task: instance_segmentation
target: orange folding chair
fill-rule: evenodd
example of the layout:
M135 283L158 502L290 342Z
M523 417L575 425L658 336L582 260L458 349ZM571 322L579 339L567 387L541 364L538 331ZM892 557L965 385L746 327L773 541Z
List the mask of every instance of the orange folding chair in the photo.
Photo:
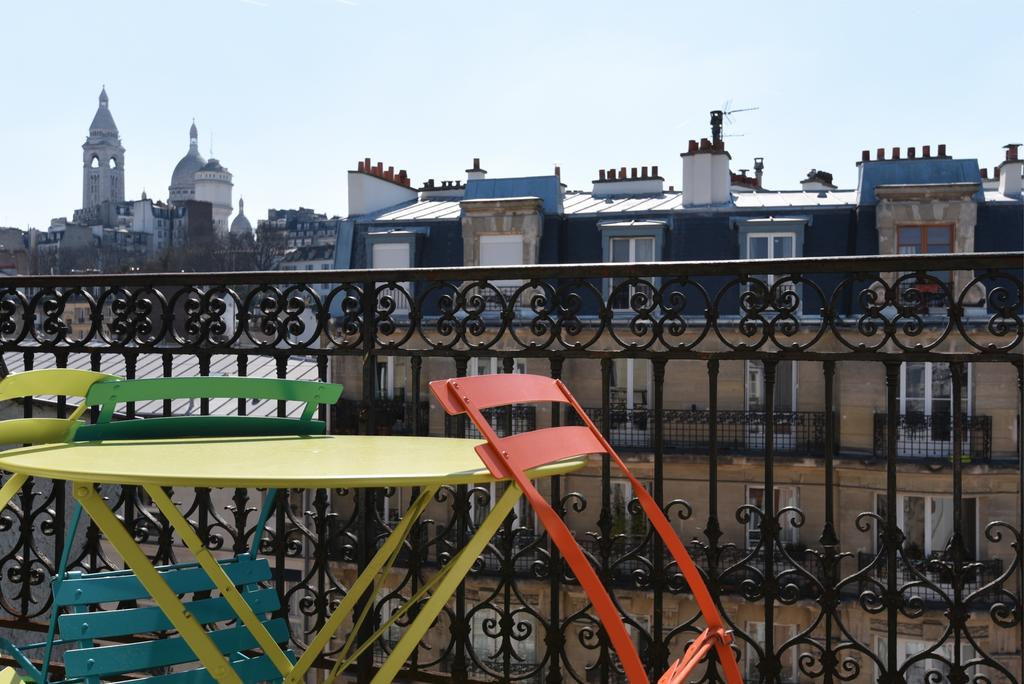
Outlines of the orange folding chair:
M698 570L665 515L640 482L636 479L561 381L541 376L521 374L502 374L449 379L430 382L430 388L446 412L452 415L465 413L488 442L475 448L481 459L494 477L514 480L534 509L538 517L590 599L631 684L649 684L645 667L614 603L567 526L524 473L531 468L584 454L607 454L629 480L642 508L679 567L704 617L706 628L658 680L659 684L682 684L713 647L721 664L727 684L742 684L742 677L731 646L733 634L726 630L721 616ZM501 438L481 412L489 408L514 404L544 402L567 403L576 411L585 425L546 428Z

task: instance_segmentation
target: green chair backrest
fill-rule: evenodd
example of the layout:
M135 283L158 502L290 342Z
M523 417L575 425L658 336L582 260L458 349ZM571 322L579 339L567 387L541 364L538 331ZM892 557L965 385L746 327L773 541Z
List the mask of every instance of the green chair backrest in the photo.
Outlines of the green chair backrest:
M34 396L53 395L73 397L86 397L90 387L98 382L118 380L117 376L86 370L53 368L34 370L8 375L0 381L0 400L8 400ZM64 442L87 406L84 400L67 418L22 418L0 421L0 444L43 444Z
M129 439L162 439L188 437L226 437L325 434L326 424L314 418L318 405L337 403L343 388L339 384L267 378L204 376L99 382L91 386L86 397L85 406L100 406L99 414L94 424L78 426L71 437L72 441L87 441ZM208 398L293 401L306 403L299 418L231 415L205 415L167 416L113 421L116 406L129 402Z

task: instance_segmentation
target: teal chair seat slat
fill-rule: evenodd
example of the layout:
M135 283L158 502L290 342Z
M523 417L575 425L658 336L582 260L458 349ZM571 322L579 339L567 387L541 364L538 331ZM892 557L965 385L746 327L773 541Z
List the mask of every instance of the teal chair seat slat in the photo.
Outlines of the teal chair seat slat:
M104 677L165 667L196 661L196 657L183 638L177 636L148 641L68 650L64 656L66 674L69 679L80 677ZM248 628L240 625L209 632L210 638L221 653L228 655L251 649L258 648L258 644ZM264 622L273 639L283 645L289 638L288 624L285 619L272 619Z
M173 625L158 606L91 612L67 613L59 617L59 628L63 641L71 641L86 639L103 639L128 635L173 630ZM236 614L224 598L217 597L184 602L185 607L200 624L207 624L236 619ZM276 589L264 588L240 593L256 614L269 614L278 609L280 604Z
M136 600L149 598L149 593L130 570L96 573L71 573L55 588L54 601L63 606L78 606ZM213 582L201 567L194 563L157 567L175 594L182 594L215 590ZM247 556L241 556L220 562L235 587L271 580L271 571L267 559L252 559Z
M326 426L323 421L302 421L289 418L271 417L217 416L175 416L79 425L73 432L72 440L77 442L106 440L169 439L185 437L240 437L294 435L320 435L325 433Z
M232 661L232 665L241 680L245 682L279 681L282 677L273 662L266 656L261 655L252 658ZM183 671L146 679L146 684L212 684L216 681L205 668ZM293 652L289 650L284 653L294 663L296 659Z

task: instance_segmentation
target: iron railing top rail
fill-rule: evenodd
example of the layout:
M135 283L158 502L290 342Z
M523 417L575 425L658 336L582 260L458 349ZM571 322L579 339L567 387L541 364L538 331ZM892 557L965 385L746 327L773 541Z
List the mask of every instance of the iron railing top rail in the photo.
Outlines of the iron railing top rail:
M0 285L7 287L86 287L116 282L124 286L139 285L194 285L198 283L249 284L274 281L301 284L328 282L399 281L469 281L481 279L522 280L572 276L585 277L619 277L703 276L785 274L909 272L922 271L1020 269L1024 266L1024 252L987 252L952 254L845 256L805 257L773 260L718 260L621 263L546 264L476 267L440 267L397 269L361 269L302 271L256 271L157 273L88 273L53 275L19 275L0 278Z

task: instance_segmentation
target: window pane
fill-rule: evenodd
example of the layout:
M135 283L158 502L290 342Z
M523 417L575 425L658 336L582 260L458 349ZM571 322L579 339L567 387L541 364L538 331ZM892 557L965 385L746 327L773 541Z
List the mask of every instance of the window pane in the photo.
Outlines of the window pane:
M912 226L908 227L900 227L898 230L898 240L900 247L916 245L920 245L921 241L921 229L917 226Z
M635 241L635 261L640 262L648 262L654 260L654 238L637 238Z
M950 400L952 392L951 377L951 371L949 365L944 363L934 363L932 366L932 394L933 400L943 399Z
M906 379L905 396L908 400L912 398L918 398L923 399L925 396L925 364L922 362L908 362L906 365Z
M769 258L769 241L767 237L757 236L750 236L748 240L748 257L752 259L764 259Z
M777 364L776 381L774 393L776 411L792 411L793 409L795 396L794 391L794 378L795 366L793 361L781 361Z
M772 258L789 258L794 256L793 247L793 236L777 236L773 238L773 251Z
M911 558L923 558L925 550L925 513L924 498L916 496L904 496L903 501L903 512L904 516L903 529L906 538L905 547L907 556Z
M380 268L397 269L410 267L409 250L410 245L406 243L393 243L389 244L374 244L372 250L372 268Z
M977 538L976 534L977 524L977 500L973 498L963 498L961 504L961 530L964 541L964 546L967 552L969 558L973 559L977 557Z
M951 251L951 231L949 227L945 226L929 227L927 230L927 240L929 253L947 253Z
M932 554L942 553L945 549L951 538L953 530L953 501L951 497L933 497L931 501L931 524L930 537L931 550Z
M629 262L629 240L621 238L613 238L611 241L611 260L618 263Z
M480 251L479 266L519 265L523 263L523 240L521 235L509 235L507 236L481 236L479 245Z

